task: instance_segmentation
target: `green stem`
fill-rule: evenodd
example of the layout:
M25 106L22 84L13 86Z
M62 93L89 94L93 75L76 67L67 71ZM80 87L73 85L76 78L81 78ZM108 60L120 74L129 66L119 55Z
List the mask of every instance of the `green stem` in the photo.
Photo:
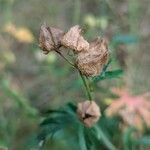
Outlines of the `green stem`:
M57 50L55 50L61 57L73 67L76 68L76 66L65 57L62 53Z
M81 77L86 90L87 94L89 100L92 101L92 98L90 86L88 81L88 77L86 80L84 76L76 66L76 65L69 61L62 53L57 50L55 50L65 61L66 59L66 63L67 61L70 65L78 70Z
M90 89L89 84L82 73L80 73L82 72L78 70L81 77L86 90L87 94L89 100L92 101L92 97Z

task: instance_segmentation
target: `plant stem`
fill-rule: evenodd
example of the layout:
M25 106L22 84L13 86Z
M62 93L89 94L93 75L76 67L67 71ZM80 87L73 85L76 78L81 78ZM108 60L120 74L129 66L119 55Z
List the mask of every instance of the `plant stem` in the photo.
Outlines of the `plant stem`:
M92 97L90 89L89 84L82 73L80 73L82 72L78 70L81 77L86 90L87 94L89 100L92 101Z
M83 74L81 72L76 65L69 61L59 50L60 49L55 48L55 52L56 52L66 61L70 64L70 65L78 70L81 77L86 90L87 94L89 100L92 101L92 97L89 84L88 82L88 78L87 80L85 79ZM54 48L55 46L56 48L55 43L51 29L49 28L50 33L52 38L53 44L54 42Z
M81 72L76 66L76 65L69 61L62 53L57 50L54 50L65 60L73 67L77 69L81 77L86 90L87 94L89 100L92 101L92 97L89 83L88 82L88 77L86 80L83 74Z
M76 68L76 66L65 57L62 53L57 50L55 50L63 59L69 63L72 67Z

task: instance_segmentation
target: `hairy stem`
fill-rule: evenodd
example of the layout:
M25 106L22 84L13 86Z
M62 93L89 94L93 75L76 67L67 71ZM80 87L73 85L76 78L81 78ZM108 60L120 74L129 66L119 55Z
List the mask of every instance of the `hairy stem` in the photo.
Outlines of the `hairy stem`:
M65 57L62 53L57 50L55 50L63 59L69 63L72 67L76 68L76 66Z
M56 50L55 50L65 61L66 59L66 63L67 62L73 67L77 69L80 75L86 90L88 98L91 102L92 98L90 86L88 80L88 78L85 78L83 74L81 72L77 67L76 65L71 62L60 52Z
M78 70L81 77L86 90L87 94L89 100L92 101L92 97L89 84L87 80L86 80L84 76L81 72L81 71Z

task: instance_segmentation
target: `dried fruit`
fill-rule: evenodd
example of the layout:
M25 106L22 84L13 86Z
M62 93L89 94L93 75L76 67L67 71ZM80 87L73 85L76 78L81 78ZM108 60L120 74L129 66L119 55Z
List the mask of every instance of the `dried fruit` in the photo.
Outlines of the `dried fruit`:
M88 127L91 127L99 120L100 114L101 116L99 106L94 102L96 101L91 101L87 100L87 101L82 102L78 104L78 106L77 113L80 119L84 124L84 125Z
M62 45L63 45L68 48L72 49L76 52L82 51L83 50L87 50L89 48L89 44L81 35L81 30L79 26L77 25L75 26L73 26L63 37L61 41Z
M56 28L46 26L46 24L43 24L41 27L40 31L39 42L39 47L43 50L45 54L47 54L51 51L55 50L61 47L61 42L60 42L62 37L64 34L65 33L61 30Z
M90 76L95 76L99 75L102 69L104 64L107 62L108 58L108 49L106 40L102 38L103 39L99 38L99 37L89 44L81 35L81 30L79 26L80 25L73 26L65 35L64 32L62 30L50 27L49 27L44 24L44 25L41 26L39 41L39 45L43 51L47 54L51 51L56 50L57 50L62 46L72 49L73 51L77 53L77 55L76 64L78 68L82 73L83 75Z
M76 61L79 70L85 75L88 76L95 76L99 75L102 69L104 64L106 64L106 63L108 59L108 48L106 40L102 38L102 39L98 37L98 38L94 40L94 41L90 43L89 49L85 51L80 51L82 52L78 53L77 59L77 63Z

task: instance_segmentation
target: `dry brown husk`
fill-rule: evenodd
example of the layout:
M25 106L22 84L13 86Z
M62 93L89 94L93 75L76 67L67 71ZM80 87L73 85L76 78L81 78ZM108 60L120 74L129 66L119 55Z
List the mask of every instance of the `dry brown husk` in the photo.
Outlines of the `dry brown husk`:
M61 39L64 34L65 33L61 30L57 28L49 27L45 24L44 23L41 27L40 31L39 42L39 47L43 50L45 54L48 54L49 52L57 49L58 50L61 46Z
M84 51L80 51L82 52L78 53L77 58L76 65L77 63L78 68L82 73L83 74L87 76L95 76L99 75L103 67L103 65L107 63L108 59L108 50L107 41L105 39L97 37L94 41L90 43L89 49L88 49Z
M73 50L75 51L73 52L78 52L86 50L89 48L89 44L81 35L81 30L79 26L80 25L75 25L77 26L74 26L71 28L70 29L63 37L61 41L62 45Z
M51 51L56 50L54 51L58 51L61 46L66 47L71 49L77 54L76 65L83 75L88 76L95 76L99 75L103 67L106 63L108 59L108 49L107 42L105 39L101 38L97 38L92 42L90 44L85 40L81 34L81 30L79 26L80 25L73 26L68 32L64 34L65 33L61 30L56 28L46 26L46 24L43 24L41 27L39 40L39 44L40 48L44 51L45 54L47 54Z
M84 124L84 125L88 127L92 127L99 119L101 115L99 107L95 102L96 101L90 101L89 100L79 103L78 104L77 113L80 119Z

